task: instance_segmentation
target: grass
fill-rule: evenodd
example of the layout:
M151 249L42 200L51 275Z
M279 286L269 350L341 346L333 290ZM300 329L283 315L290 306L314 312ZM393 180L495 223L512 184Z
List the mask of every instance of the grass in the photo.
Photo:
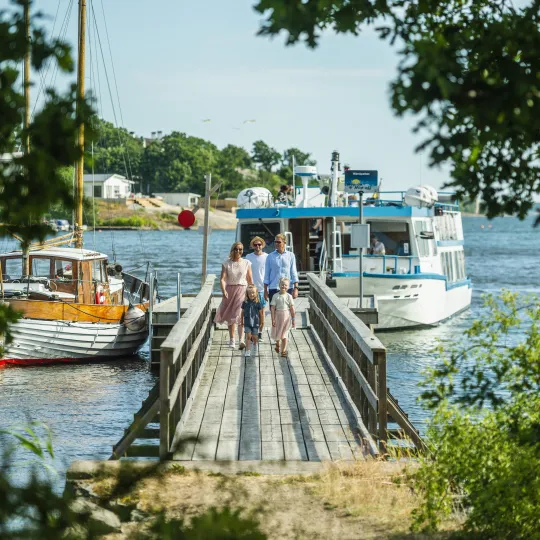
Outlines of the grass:
M179 470L172 468L139 481L123 499L132 502L137 502L137 507L150 514L164 510L169 518L183 518L188 521L212 507L240 509L248 515L256 513L261 521L261 529L271 538L408 538L443 538L462 524L457 518L443 525L444 532L439 536L412 535L409 531L412 510L419 504L418 495L412 491L406 479L407 471L403 463L372 461L349 463L333 463L317 475L274 476L256 473L226 474L188 470L179 465ZM108 479L99 481L101 489L92 488L103 493L110 492L112 486ZM124 534L114 538L129 538L129 526Z
M133 216L129 217L119 217L108 219L98 219L98 226L111 226L134 227L146 227L155 229L159 228L159 224L155 221L147 217L141 216Z

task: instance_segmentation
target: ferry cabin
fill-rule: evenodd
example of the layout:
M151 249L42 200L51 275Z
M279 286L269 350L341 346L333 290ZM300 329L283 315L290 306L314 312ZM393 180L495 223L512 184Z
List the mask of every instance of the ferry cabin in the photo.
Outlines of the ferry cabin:
M370 255L363 251L364 294L375 296L379 311L380 328L395 328L435 324L468 307L471 295L471 285L466 273L464 254L464 239L460 213L457 205L438 203L430 208L403 205L403 192L393 193L382 193L380 198L363 207L364 222L370 225L370 229L385 246L385 255ZM340 297L357 297L359 289L360 251L351 247L351 225L359 222L358 201L348 201L346 206L301 208L289 206L237 210L237 237L248 251L250 240L257 235L265 239L267 252L274 250L274 238L277 233L284 233L287 238L287 248L295 252L299 273L318 272Z

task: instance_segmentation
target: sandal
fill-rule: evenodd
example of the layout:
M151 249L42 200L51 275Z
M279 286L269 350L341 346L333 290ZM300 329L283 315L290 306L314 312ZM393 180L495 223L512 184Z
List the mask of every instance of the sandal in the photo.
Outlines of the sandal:
M282 351L281 353L281 357L282 357L286 358L287 356L287 351Z
M276 342L275 346L275 350L278 354L280 351L280 347L279 342Z

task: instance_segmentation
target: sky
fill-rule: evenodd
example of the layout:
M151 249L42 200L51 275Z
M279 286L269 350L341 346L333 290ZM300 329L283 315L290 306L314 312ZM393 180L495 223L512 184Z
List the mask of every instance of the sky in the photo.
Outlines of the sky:
M422 183L440 188L448 178L447 171L427 168L427 156L413 151L422 138L412 134L413 118L395 118L389 105L389 84L396 72L397 53L370 30L358 36L339 36L326 32L317 49L311 50L302 44L286 48L283 35L273 39L256 36L262 18L253 9L253 0L89 0L89 20L95 12L106 60L112 54L116 88L110 61L98 65L107 65L113 97L118 92L121 110L116 106L114 115L102 66L100 80L87 68L87 87L93 86L100 98L100 112L104 118L148 138L152 132L161 131L165 134L175 130L210 140L220 148L232 143L250 150L254 141L261 139L281 152L293 146L311 153L316 160L319 173L329 173L331 151L339 150L342 162L356 169L377 169L383 190L403 190ZM46 24L51 31L57 11L56 34L68 10L71 0L35 0L33 8L50 16ZM72 8L66 40L76 45L76 6ZM86 59L101 55L94 40ZM8 0L0 0L0 10L8 6ZM109 50L104 19L110 40Z

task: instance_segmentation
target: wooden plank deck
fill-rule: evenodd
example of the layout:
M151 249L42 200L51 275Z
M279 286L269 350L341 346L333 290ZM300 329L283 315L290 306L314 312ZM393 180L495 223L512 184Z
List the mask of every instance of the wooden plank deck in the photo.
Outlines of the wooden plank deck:
M365 459L361 441L356 428L356 419L347 397L343 394L322 357L308 329L302 328L292 331L287 358L279 357L270 342L269 328L265 328L264 338L255 357L245 358L243 352L228 348L228 332L224 329L216 330L191 410L178 434L179 444L173 452L173 460L266 460L309 461Z

